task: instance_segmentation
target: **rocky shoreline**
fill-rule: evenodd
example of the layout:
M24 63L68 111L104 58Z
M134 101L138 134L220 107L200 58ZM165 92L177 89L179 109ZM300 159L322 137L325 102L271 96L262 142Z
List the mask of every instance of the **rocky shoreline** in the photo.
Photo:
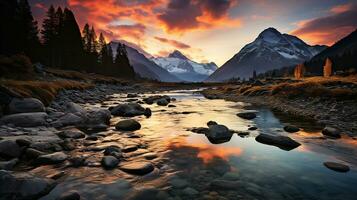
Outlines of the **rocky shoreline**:
M266 95L253 96L253 95L248 96L238 95L232 92L215 92L216 88L209 88L202 91L200 93L209 99L223 99L236 102L245 102L251 104L251 107L260 106L265 106L273 110L298 118L312 120L321 125L336 128L342 133L354 138L357 136L357 112L356 101L352 100L346 100L338 101L333 99L315 98L308 98L290 99L287 97L277 97Z

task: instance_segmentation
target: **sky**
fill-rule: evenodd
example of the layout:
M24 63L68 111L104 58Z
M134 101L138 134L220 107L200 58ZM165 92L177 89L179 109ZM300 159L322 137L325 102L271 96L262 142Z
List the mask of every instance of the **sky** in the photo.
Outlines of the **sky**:
M331 45L357 28L357 0L230 0L29 0L34 15L40 25L46 11L50 5L67 7L73 11L81 29L87 23L94 26L98 36L101 31L108 42L114 40L125 40L153 56L166 56L172 51L177 49L193 60L199 62L215 62L218 66L222 65L247 44L253 41L266 28L273 27L281 32L295 35L309 44Z

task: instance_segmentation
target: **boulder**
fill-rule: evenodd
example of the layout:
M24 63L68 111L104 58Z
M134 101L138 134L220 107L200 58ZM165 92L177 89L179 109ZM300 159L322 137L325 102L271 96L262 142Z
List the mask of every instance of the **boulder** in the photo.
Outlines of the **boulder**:
M40 178L33 175L29 173L15 173L3 170L0 170L0 199L15 199L19 200L32 199L38 199L43 196L47 195L55 186L55 181L50 179L44 178Z
M82 156L75 156L68 159L69 163L70 161L70 166L77 168L82 166L86 166L87 165L86 161L86 157Z
M39 156L36 160L35 163L40 165L55 164L61 163L65 161L68 157L65 153L61 152L55 152L57 153L48 154Z
M284 127L284 130L287 132L292 133L300 131L301 130L297 127L292 125L288 125Z
M27 148L25 151L25 156L29 159L35 159L42 155L43 155L45 154L41 151L31 148Z
M171 98L169 96L165 95L163 96L159 95L156 95L148 97L142 100L144 101L144 102L148 104L152 104L162 99L165 99L169 104L171 100Z
M218 189L221 190L236 190L242 186L242 184L240 182L236 181L223 180L215 179L217 180L213 180L210 184L210 187L214 190Z
M151 114L151 110L147 108L148 109L146 109L139 104L137 103L129 103L125 104L122 104L118 105L111 109L111 114L117 116L130 117L142 115L148 116L150 110L150 116Z
M10 158L16 158L20 156L22 151L21 147L15 142L17 141L11 140L0 140L0 155L1 157Z
M193 188L189 187L186 188L182 191L184 195L185 194L187 196L192 197L196 196L200 193L198 191Z
M156 105L162 106L166 106L170 103L164 98L160 98L162 99L158 99L156 103L158 104Z
M13 98L8 106L8 110L10 114L24 113L41 112L45 112L45 107L43 103L39 100L34 98L22 98L24 99L17 98Z
M207 125L208 127L214 125L218 125L218 123L214 121L210 121L206 123L208 124Z
M47 114L43 112L39 112L35 113L25 113L13 114L5 116L0 119L0 124L13 124L14 126L23 127L31 127L42 126L46 125L47 121L46 123Z
M339 172L348 172L350 170L349 166L339 163L333 162L324 162L324 164L323 162L324 166L332 170Z
M208 127L208 132L205 134L209 141L214 144L218 144L222 143L227 142L231 139L232 135L233 135L227 127L223 125L212 125Z
M120 166L120 169L125 172L132 174L139 175L144 175L149 173L153 171L154 169L154 168L153 164L149 162L139 161L138 162L134 162L130 163Z
M111 112L109 110L105 109L94 109L96 110L92 110L88 111L87 117L87 121L86 119L85 124L104 124L109 125L111 117Z
M103 168L108 169L112 169L118 166L119 162L119 161L116 157L112 156L104 156L102 159L101 163L103 167Z
M54 126L57 127L73 126L80 125L84 122L85 119L84 118L79 116L72 113L67 113L54 122L53 123Z
M257 127L253 126L254 127L249 127L248 130L253 131L259 129Z
M133 93L129 93L128 95L127 93L127 98L134 98L138 97L138 94Z
M250 120L256 118L256 113L254 112L240 112L242 113L238 113L237 116L244 119Z
M115 127L117 130L126 131L132 131L139 130L141 128L141 124L135 120L133 119L127 119L129 120L125 120L118 122L115 126Z
M264 144L276 146L280 148L281 149L286 150L288 151L296 148L301 145L301 144L297 142L289 137L283 136L277 136L266 134L259 134L255 139L256 141Z
M86 115L87 111L84 108L77 104L72 102L70 102L66 104L66 108L65 112L67 113L71 113L79 115Z
M326 127L322 130L322 134L329 137L336 138L341 138L340 132L335 128L330 127Z

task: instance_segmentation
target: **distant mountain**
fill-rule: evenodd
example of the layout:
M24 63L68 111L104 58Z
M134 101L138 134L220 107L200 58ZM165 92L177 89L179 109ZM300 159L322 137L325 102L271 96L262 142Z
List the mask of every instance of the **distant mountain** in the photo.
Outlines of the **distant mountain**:
M179 79L190 82L197 82L204 81L210 75L218 68L216 64L212 62L210 63L198 63L189 59L179 51L175 49L175 51L171 53L168 57L164 57L152 58L153 61L158 65L172 74L178 77Z
M330 47L327 48L316 55L309 61L305 63L308 72L315 74L322 74L322 67L324 64L327 57L331 59L333 63L333 71L345 71L354 68L357 72L357 29Z
M130 43L126 43L126 47L128 58L130 63L133 67L135 72L141 76L143 78L165 82L181 82L182 80L171 74L167 71L159 66L149 59L142 53L138 50L130 46ZM118 43L119 42L111 42L110 45L113 51L113 54L116 55L116 50Z
M326 48L326 46L317 45L311 46L307 44L296 36L286 34L282 34L274 28L268 28L259 34L259 36L251 43L245 46L235 55L209 77L206 81L211 82L215 82L226 81L233 78L248 78L252 76L254 69L258 73L262 73L269 70L281 68L285 66L295 65L303 62L311 58Z

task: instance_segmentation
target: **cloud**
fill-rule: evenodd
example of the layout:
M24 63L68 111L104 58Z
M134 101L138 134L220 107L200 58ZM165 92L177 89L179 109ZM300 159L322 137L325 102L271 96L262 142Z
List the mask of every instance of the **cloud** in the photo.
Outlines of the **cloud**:
M160 37L153 37L157 40L163 43L169 44L170 45L176 48L181 49L187 49L191 48L191 46L187 44L180 42L176 40L172 40Z
M322 17L298 22L298 28L290 33L303 39L315 44L324 44L331 45L335 42L344 37L357 28L357 5L339 5L331 8L329 16Z
M120 37L126 36L134 39L142 39L144 36L146 32L146 26L145 26L141 24L134 24L132 25L110 25L106 26L112 31L115 32L113 36Z
M229 18L228 13L229 9L235 5L236 0L170 0L166 8L157 17L166 31L170 33L175 32L181 33L184 32L197 29L205 29L220 26L237 26L241 24L239 20Z

